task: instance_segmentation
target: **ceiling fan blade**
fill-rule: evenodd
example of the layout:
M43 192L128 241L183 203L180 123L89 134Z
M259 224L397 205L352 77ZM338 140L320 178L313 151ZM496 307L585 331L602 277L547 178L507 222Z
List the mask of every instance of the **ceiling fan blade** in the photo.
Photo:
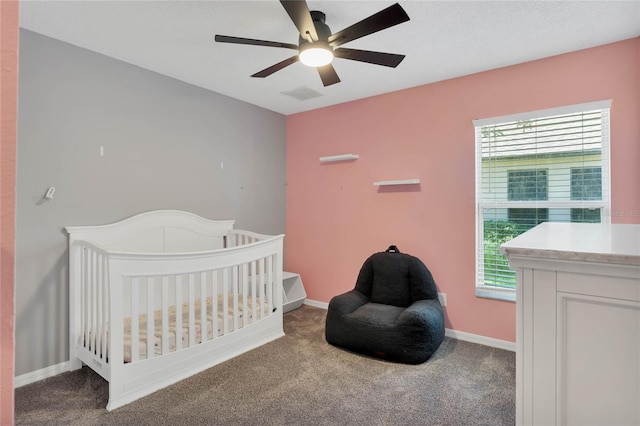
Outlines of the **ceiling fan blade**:
M355 49L339 48L333 51L334 56L339 58L352 60L396 68L405 57L405 55L371 51Z
M317 67L317 69L324 86L326 87L340 82L341 81L331 63L323 66Z
M291 49L298 50L298 46L294 44L285 43L269 41L238 37L219 35L215 35L215 41L218 42L230 43L250 45L263 46L274 47L287 48Z
M291 57L269 67L250 76L253 77L264 78L298 61L298 55L294 55L296 56Z
M304 36L308 33L311 37L313 41L318 41L318 36L308 6L304 0L280 0L280 2L301 34L305 39L308 37Z
M409 17L400 5L397 3L351 26L335 33L328 38L329 44L334 47L338 46L362 37L393 26L408 21Z

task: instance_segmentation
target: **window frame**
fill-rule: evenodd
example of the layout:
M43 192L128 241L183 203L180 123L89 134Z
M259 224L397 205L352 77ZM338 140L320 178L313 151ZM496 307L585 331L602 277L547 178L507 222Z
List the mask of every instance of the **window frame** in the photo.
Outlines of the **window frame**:
M476 296L486 298L511 301L515 301L516 295L515 289L484 285L484 209L535 208L545 208L549 209L560 208L601 208L601 223L607 224L611 221L610 172L610 116L611 100L599 101L572 105L476 120L472 120L475 130L476 173L475 178L476 189L475 210L476 225L475 246L475 282ZM580 200L544 201L540 200L496 201L487 202L482 199L483 172L482 155L482 129L488 126L520 121L526 122L531 120L562 115L576 114L596 110L601 110L601 127L602 131L600 161L602 184L602 200Z

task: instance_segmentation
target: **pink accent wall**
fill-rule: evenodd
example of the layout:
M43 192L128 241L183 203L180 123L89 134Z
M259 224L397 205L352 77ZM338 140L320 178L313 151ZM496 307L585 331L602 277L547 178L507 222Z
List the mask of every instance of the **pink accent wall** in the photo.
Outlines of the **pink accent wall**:
M13 425L14 417L14 276L15 252L15 175L17 110L18 70L18 1L0 1L0 425Z
M640 223L640 150L640 37L625 41L395 92L287 117L287 181L286 270L301 273L309 299L327 303L335 295L353 288L360 266L369 255L395 244L403 251L421 258L432 272L441 292L447 293L446 328L508 341L515 341L515 303L475 297L475 159L473 119L478 119L612 98L611 118L612 212L616 223ZM373 186L373 181L420 178L420 186L381 190ZM358 161L324 164L319 162L319 157L345 153L360 154Z

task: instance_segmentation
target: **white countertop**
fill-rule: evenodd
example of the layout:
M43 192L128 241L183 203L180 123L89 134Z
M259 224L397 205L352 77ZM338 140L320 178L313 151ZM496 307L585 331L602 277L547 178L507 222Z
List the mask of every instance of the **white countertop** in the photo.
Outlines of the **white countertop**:
M500 246L500 251L507 256L516 255L563 260L570 260L640 265L640 225L624 224L554 223L548 222L539 225Z

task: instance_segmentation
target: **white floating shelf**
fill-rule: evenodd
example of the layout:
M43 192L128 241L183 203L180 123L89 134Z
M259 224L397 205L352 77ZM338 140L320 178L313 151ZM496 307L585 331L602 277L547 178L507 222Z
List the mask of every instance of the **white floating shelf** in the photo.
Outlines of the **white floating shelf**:
M420 184L420 179L406 179L404 180L394 180L382 181L374 182L373 185L376 186L381 186L402 185L409 185Z
M339 155L320 157L320 162L335 162L340 161L357 160L360 156L356 154L341 154L343 155Z

